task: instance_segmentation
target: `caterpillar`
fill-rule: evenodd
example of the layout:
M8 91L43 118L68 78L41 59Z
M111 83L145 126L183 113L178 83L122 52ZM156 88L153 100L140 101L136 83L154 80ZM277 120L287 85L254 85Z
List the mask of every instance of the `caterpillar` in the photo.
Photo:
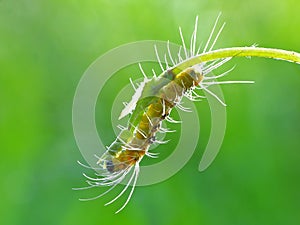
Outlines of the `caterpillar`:
M145 79L136 87L130 79L135 93L130 101L121 112L119 119L129 116L129 120L126 127L119 126L121 131L112 144L108 146L106 152L96 160L99 168L92 168L98 171L97 177L91 177L84 174L87 179L89 186L75 189L87 189L97 187L109 187L106 191L95 197L81 200L91 200L99 198L111 191L127 177L131 173L128 181L123 190L113 199L105 204L108 205L114 202L126 192L131 184L132 187L124 204L116 212L120 212L128 203L134 191L137 181L139 173L140 163L144 156L156 158L157 155L149 151L149 147L155 143L160 144L165 142L161 140L157 140L156 136L157 132L169 132L169 130L161 125L164 120L173 123L181 122L173 120L170 115L173 107L186 111L190 110L182 106L182 98L185 97L192 101L198 101L204 98L197 91L201 90L217 99L222 105L227 106L216 94L209 90L209 87L213 85L239 83L253 83L253 81L219 81L215 80L225 76L234 69L234 67L223 73L215 76L211 72L220 67L233 58L231 57L226 57L214 60L209 63L203 62L193 64L185 68L181 68L180 64L200 54L201 48L201 44L196 51L196 42L198 22L198 17L196 17L194 29L191 36L189 50L186 46L181 28L179 28L179 32L182 43L176 59L172 57L168 41L165 57L165 62L169 59L171 67L167 62L165 68L162 64L156 46L154 48L159 65L162 71L160 76L156 76L155 71L152 78L148 77L139 63L139 67ZM212 51L225 25L223 24L213 39L220 15L219 13L212 30L202 52L203 53ZM84 167L91 168L85 165L80 163Z

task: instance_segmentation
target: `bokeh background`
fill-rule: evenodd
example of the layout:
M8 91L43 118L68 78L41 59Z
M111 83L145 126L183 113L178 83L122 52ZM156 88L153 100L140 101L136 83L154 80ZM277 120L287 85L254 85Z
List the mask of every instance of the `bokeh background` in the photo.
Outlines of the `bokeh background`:
M143 40L169 40L179 44L178 25L182 26L186 35L192 31L195 16L199 15L200 40L206 41L218 12L223 11L222 19L227 25L216 47L249 46L255 43L265 47L276 47L300 52L300 5L298 0L208 1L188 0L184 1L146 0L142 1L74 0L59 1L17 0L0 0L0 109L1 189L0 219L2 225L25 225L45 224L49 225L134 224L145 225L154 224L296 224L300 222L300 148L300 91L300 65L265 59L234 59L231 65L236 64L236 68L227 79L256 80L255 85L240 85L224 86L223 91L226 99L228 118L226 135L220 154L206 172L198 173L198 165L209 136L210 114L206 101L199 103L198 111L201 122L201 134L198 148L192 159L181 171L171 178L159 184L137 188L129 205L119 215L113 215L125 198L108 207L103 206L114 194L95 201L81 202L77 198L97 195L101 190L79 192L71 191L72 187L84 186L84 178L80 175L85 170L75 162L82 157L76 145L72 130L72 102L76 86L87 67L99 56L111 49L125 43ZM97 121L100 138L108 144L115 138L108 118L114 95L108 95L101 102L105 107L105 113L98 109ZM114 84L120 87L121 82L129 83L125 70L120 72L124 76L114 76ZM137 67L130 69L133 76L141 76ZM163 149L166 153L172 150L172 146L165 145Z

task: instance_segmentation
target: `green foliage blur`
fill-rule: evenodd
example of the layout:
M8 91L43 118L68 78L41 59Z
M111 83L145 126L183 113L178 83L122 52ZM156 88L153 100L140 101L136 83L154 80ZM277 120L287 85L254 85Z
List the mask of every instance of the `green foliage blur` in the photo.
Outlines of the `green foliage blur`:
M245 225L260 224L296 224L300 222L300 154L299 150L300 124L300 65L266 59L235 59L230 62L238 67L225 79L230 80L255 80L255 85L233 85L223 86L228 115L226 136L220 153L212 165L201 174L198 170L198 165L209 136L210 122L209 107L205 101L199 103L198 110L201 122L201 136L197 151L187 165L178 174L163 182L155 185L137 188L128 206L118 215L113 214L125 200L125 196L111 206L103 207L105 203L115 196L116 192L95 201L81 202L77 198L94 196L103 190L71 191L72 187L84 186L83 169L75 161L83 159L76 145L72 129L72 101L77 84L87 67L98 57L114 47L130 42L144 40L169 40L179 44L178 26L182 26L185 35L189 35L193 28L195 16L199 15L199 39L206 41L218 13L222 11L221 21L226 21L227 25L215 47L250 46L255 43L263 47L275 47L300 52L300 3L296 0L237 1L197 0L174 1L158 0L118 0L114 1L102 0L51 0L0 0L0 107L1 191L0 220L2 225L65 225L120 224L124 225L173 224L241 224ZM108 122L99 126L99 135L108 145L114 138L111 126ZM98 122L109 121L109 108L113 99L108 96L101 104L107 105L108 114L97 118ZM119 81L128 82L128 75L115 78L116 86ZM166 144L161 149L167 153L172 149ZM130 73L141 76L137 66Z

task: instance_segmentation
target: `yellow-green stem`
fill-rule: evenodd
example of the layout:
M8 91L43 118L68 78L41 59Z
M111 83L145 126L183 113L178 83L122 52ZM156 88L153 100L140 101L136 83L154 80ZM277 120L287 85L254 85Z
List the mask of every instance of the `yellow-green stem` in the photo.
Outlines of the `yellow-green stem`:
M202 62L206 62L211 61L222 58L233 57L259 57L270 58L287 61L296 63L300 65L300 54L296 52L292 51L288 51L279 49L266 48L254 47L234 47L230 48L220 49L208 52L195 56L184 61L171 70L176 74L181 71L187 68Z

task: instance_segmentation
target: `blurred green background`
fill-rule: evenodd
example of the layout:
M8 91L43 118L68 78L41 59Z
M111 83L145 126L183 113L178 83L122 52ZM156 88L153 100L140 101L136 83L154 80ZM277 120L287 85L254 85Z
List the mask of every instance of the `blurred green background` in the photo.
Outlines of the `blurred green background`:
M300 122L300 66L289 63L265 59L234 59L232 63L238 65L227 79L256 80L255 85L235 85L222 87L226 98L228 116L226 136L220 153L210 168L202 173L198 173L198 164L209 136L210 114L206 101L199 103L199 113L201 120L201 134L199 146L192 159L181 171L171 178L159 184L137 188L128 206L119 215L113 215L125 198L108 207L103 206L113 194L95 201L81 202L77 198L97 195L101 190L74 192L71 188L85 185L81 172L85 170L75 162L83 159L73 137L71 116L72 102L76 86L87 67L99 56L111 49L125 43L143 40L169 40L179 44L178 26L182 26L186 36L192 30L195 16L199 15L199 38L205 41L219 11L223 12L221 20L226 21L227 25L216 47L249 46L256 43L264 47L276 47L300 52L300 5L298 0L239 1L235 0L222 1L210 0L163 1L153 0L138 1L68 0L63 1L13 0L0 0L0 105L1 193L0 218L1 224L14 225L53 224L57 225L92 224L228 224L296 224L300 222L300 154L299 150ZM114 139L111 124L98 126L101 138L108 144ZM102 104L108 104L107 117L97 117L97 121L108 120L111 98L106 98ZM163 149L167 152L172 149L165 145ZM128 77L120 76L124 81L128 82ZM136 75L141 75L136 67Z

